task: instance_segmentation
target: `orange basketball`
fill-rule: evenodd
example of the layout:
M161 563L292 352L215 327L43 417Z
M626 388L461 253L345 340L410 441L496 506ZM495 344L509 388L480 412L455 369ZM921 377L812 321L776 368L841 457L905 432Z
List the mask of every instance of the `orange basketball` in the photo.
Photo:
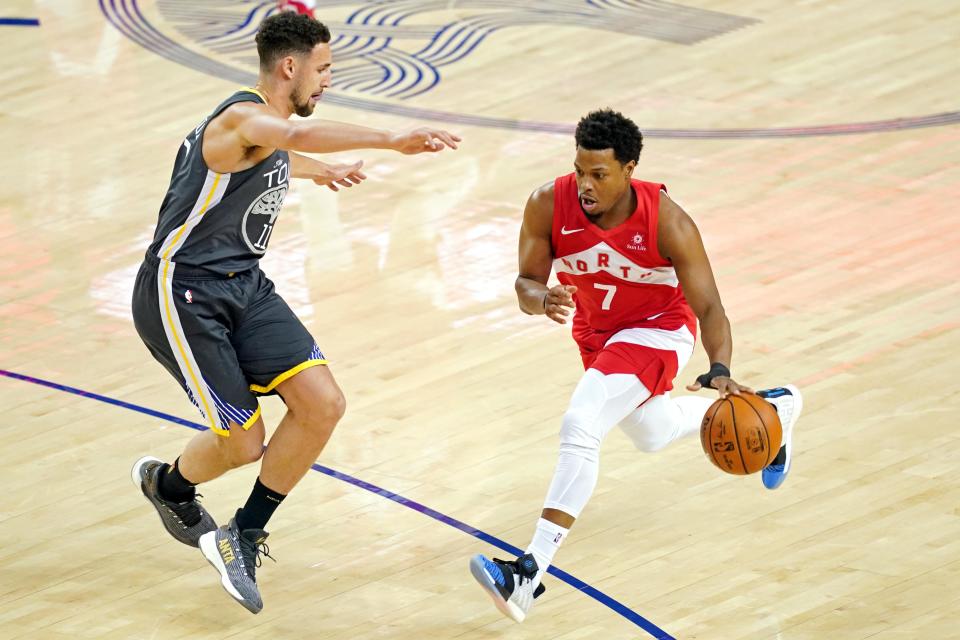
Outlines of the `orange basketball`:
M757 472L772 462L781 446L782 430L779 418L773 406L755 394L743 392L740 396L733 395L717 400L708 410L704 416L701 427L701 443L704 451L711 462L725 472L736 475L745 475Z

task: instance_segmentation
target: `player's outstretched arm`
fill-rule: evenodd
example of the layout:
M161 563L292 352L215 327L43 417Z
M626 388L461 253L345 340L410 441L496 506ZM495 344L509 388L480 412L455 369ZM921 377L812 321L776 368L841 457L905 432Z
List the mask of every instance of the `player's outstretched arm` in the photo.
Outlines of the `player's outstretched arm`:
M560 285L551 288L547 287L553 259L551 238L553 213L554 191L552 181L538 189L529 197L524 213L519 242L519 274L514 285L521 310L530 315L544 314L556 323L565 324L569 311L574 305L572 296L577 287Z
M311 153L328 153L360 149L386 149L408 154L440 151L446 148L456 149L460 138L444 130L431 127L423 127L400 133L339 122L315 119L292 121L279 117L271 112L263 105L252 103L239 103L223 114L229 116L225 126L232 126L247 147L274 148Z
M729 372L733 346L730 324L724 310L712 270L699 231L690 216L664 193L661 193L658 232L658 247L660 254L672 262L685 297L699 320L703 344L711 363L711 372L699 377L697 381L686 388L691 391L697 391L706 386L717 388L722 398L731 393L738 395L740 391L752 391L747 387L740 385L731 378Z
M289 152L291 168L291 174L292 178L310 179L319 186L326 186L333 191L338 191L342 187L348 188L365 180L367 176L361 171L364 162L360 161L350 164L330 164L293 152Z

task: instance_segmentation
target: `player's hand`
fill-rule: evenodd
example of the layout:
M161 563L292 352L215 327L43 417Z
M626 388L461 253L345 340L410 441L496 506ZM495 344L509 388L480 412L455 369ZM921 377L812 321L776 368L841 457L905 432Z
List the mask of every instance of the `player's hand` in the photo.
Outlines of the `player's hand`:
M333 191L339 191L340 187L351 187L361 182L366 179L366 175L361 171L363 165L363 161L358 161L352 164L334 164L334 165L318 162L319 168L317 175L312 178L315 184L322 186L326 186Z
M544 312L547 317L560 324L566 324L566 318L570 313L568 309L574 309L573 294L577 291L577 286L563 285L558 285L548 289L544 299Z
M715 376L710 382L710 387L717 390L720 398L725 398L730 395L740 395L741 392L754 393L754 390L746 386L741 385L728 376ZM687 390L695 392L704 388L700 381L695 381L693 384L685 386Z
M461 138L444 130L427 127L422 127L405 133L396 134L391 137L391 148L404 154L410 155L428 152L437 152L446 148L457 149L457 143L461 141Z

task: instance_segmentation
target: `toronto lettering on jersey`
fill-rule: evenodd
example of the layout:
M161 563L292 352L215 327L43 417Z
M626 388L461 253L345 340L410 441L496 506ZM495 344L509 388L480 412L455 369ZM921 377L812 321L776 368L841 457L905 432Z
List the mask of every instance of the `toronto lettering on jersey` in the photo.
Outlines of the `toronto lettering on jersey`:
M678 287L678 280L674 269L668 266L651 268L640 266L612 248L605 243L600 243L585 250L557 258L554 262L554 270L558 273L567 273L575 275L604 272L628 282Z

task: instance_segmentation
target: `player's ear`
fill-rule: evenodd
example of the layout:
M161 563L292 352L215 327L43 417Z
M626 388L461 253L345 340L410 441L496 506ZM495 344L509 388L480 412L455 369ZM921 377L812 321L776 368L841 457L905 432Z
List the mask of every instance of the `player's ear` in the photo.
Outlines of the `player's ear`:
M630 179L635 168L637 164L636 160L632 160L624 165L624 174L627 179Z
M286 56L280 61L281 72L284 78L288 80L294 78L296 71L296 60L294 56Z

